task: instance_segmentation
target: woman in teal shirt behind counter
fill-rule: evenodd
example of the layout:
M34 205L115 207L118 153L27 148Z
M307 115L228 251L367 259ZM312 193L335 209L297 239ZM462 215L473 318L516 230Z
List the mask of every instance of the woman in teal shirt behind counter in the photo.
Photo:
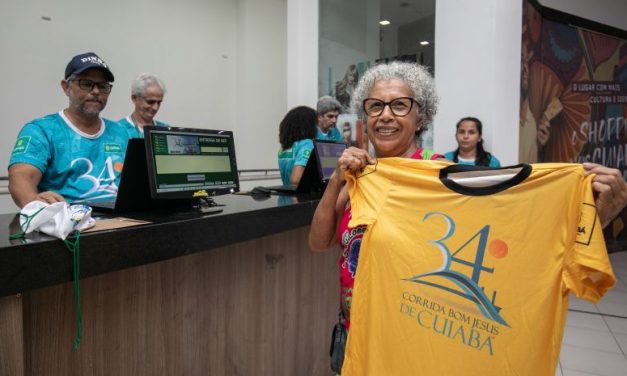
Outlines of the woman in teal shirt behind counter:
M482 124L479 119L472 117L464 117L456 124L456 139L458 143L458 149L445 153L445 158L456 163L464 165L473 165L495 167L500 167L500 163L498 159L484 149L482 135Z
M308 160L314 147L312 139L316 137L317 121L316 111L309 107L305 106L300 106L290 110L281 121L279 129L279 140L281 147L278 153L278 163L283 184L288 185L297 185L303 173Z

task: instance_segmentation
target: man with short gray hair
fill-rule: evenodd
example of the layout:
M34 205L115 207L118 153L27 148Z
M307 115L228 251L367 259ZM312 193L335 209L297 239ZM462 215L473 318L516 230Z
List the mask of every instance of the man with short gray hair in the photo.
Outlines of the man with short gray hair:
M342 109L341 103L331 96L322 96L317 103L317 109L318 125L316 139L321 140L325 140L339 142L344 142L343 138L339 130L335 126L339 115Z
M135 107L134 113L118 121L119 124L123 126L132 137L137 138L143 138L144 134L143 129L144 125L167 126L167 124L157 121L154 118L159 110L166 91L165 83L155 75L148 73L143 73L133 80L131 87L131 99Z

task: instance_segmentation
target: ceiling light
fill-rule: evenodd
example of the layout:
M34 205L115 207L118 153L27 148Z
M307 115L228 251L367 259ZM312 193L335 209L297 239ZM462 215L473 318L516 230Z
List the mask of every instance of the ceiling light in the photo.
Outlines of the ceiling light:
M429 42L427 41L422 41L421 40L420 45L426 46L424 45L429 45Z
M390 24L390 21L386 20L383 20L379 22L381 24L379 25L385 26Z

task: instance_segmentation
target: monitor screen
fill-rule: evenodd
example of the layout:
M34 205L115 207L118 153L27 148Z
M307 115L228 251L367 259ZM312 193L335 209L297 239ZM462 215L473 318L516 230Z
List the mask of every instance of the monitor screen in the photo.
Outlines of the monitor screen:
M197 191L204 191L210 196L230 193L239 191L239 184L233 135L230 131L169 127L151 127L144 127L148 174L152 199L162 199L191 198Z
M328 181L337 166L338 159L346 148L346 143L341 143L316 140L315 143L316 153L322 176L322 181L324 182Z

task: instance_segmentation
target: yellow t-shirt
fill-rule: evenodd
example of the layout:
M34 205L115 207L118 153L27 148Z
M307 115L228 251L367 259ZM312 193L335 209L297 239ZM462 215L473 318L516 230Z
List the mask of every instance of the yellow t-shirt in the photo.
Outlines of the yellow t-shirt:
M491 170L483 167L460 166L438 161L420 161L402 158L387 158L367 168L356 178L347 174L353 216L349 226L367 225L360 252L351 313L351 325L342 375L548 375L553 376L558 359L570 293L595 303L615 282L593 199L590 176L585 178L581 164L538 164Z

